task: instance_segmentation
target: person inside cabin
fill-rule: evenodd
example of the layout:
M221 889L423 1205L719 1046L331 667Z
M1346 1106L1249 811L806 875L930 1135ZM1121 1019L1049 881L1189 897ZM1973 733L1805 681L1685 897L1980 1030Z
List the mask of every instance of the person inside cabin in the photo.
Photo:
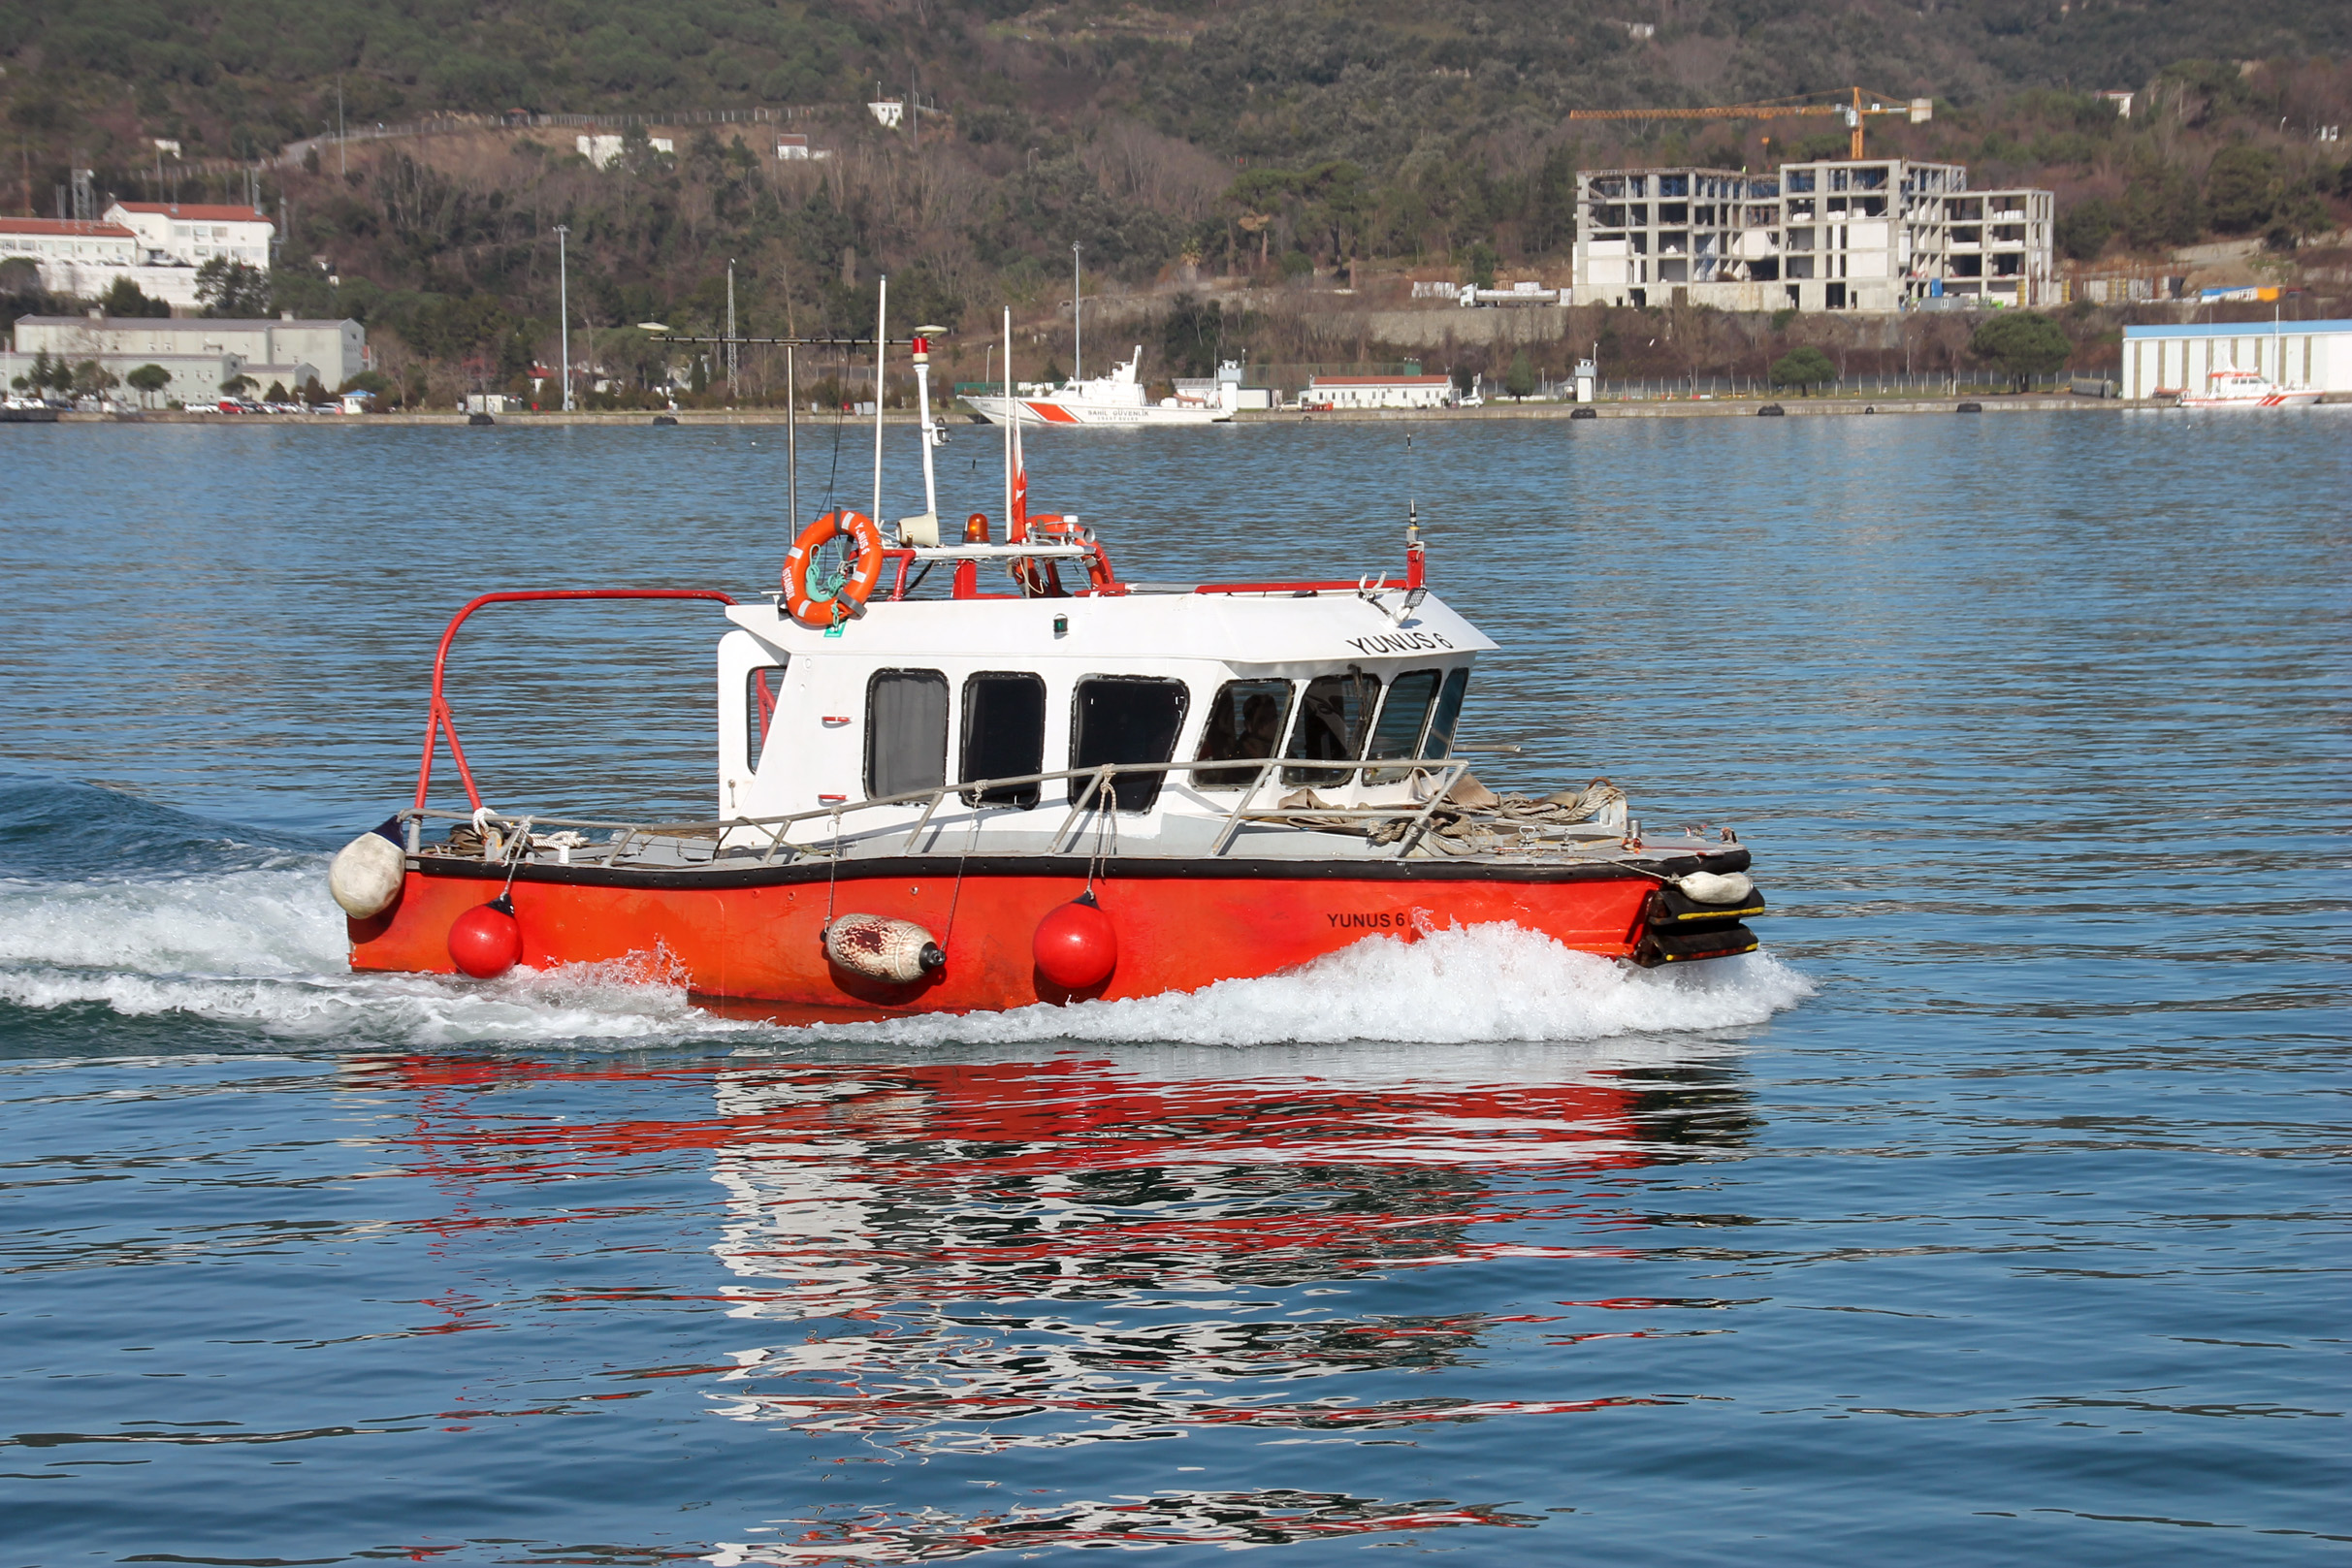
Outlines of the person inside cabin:
M1233 683L1220 691L1210 710L1196 759L1205 762L1232 762L1273 757L1278 747L1289 688L1287 682L1263 681L1252 683ZM1244 786L1256 777L1256 768L1205 769L1193 775L1197 785L1209 788L1235 788Z
M1212 704L1198 754L1199 760L1227 760L1238 754L1234 713L1230 702L1221 700Z
M1273 757L1277 743L1280 719L1280 705L1273 694L1261 692L1248 697L1243 707L1242 733L1232 755L1250 758Z

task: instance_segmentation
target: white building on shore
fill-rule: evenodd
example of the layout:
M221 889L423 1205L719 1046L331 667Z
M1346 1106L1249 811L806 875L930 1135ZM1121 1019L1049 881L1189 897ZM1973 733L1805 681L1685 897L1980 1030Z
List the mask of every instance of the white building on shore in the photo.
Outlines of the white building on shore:
M1455 395L1450 377L1444 375L1318 376L1311 378L1308 386L1300 396L1300 407L1308 409L1420 408L1442 406Z
M138 237L144 263L195 269L215 258L224 258L266 272L271 266L275 228L265 213L251 207L168 203L132 203L117 201L110 205L103 215L107 221L128 228Z
M2250 370L2280 386L2352 395L2352 320L2326 320L2125 326L2121 368L2121 397L2136 399L2173 397L2184 392L2203 394L2213 371L2236 368Z
M146 296L186 311L197 307L196 273L205 263L218 256L268 272L275 231L268 217L252 208L119 202L112 203L98 221L0 217L0 261L18 256L34 262L44 290L72 298L96 300L125 277Z
M159 364L174 376L164 396L189 402L216 400L220 385L242 374L255 380L261 390L277 381L293 392L313 376L332 392L373 365L362 326L355 321L300 320L287 313L275 319L114 318L92 313L86 316L24 316L15 323L13 353L0 354L0 387L29 371L37 354L73 364L93 360L117 378L145 364Z
M1776 175L1702 168L1597 170L1580 173L1571 294L1573 304L1654 305L1680 302L1732 310L1890 311L1909 308L2030 307L2061 303L2053 248L2054 200L2049 191L2028 189L1970 190L1965 166L1868 158L1784 164Z

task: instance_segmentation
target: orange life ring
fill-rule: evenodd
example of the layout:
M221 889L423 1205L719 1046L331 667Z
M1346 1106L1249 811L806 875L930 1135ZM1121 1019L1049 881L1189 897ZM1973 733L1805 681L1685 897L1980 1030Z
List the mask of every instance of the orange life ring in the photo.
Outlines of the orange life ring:
M885 545L876 522L860 513L844 511L822 515L800 533L787 555L782 577L787 612L802 624L818 628L831 627L836 621L857 613L878 584L885 562ZM813 592L808 577L818 550L837 535L854 540L857 552L845 579L837 583L816 585L822 592Z

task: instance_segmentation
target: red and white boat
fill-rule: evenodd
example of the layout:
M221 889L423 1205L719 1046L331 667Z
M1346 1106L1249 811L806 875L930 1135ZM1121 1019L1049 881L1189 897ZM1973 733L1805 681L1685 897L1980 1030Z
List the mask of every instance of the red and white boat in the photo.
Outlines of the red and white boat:
M2318 402L2322 393L2312 389L2280 387L2254 370L2230 368L2210 372L2204 394L2182 392L2177 402L2184 408L2261 408L2308 405Z
M1418 527L1406 522L1402 571L1312 581L1138 583L1121 576L1102 540L1072 515L1030 516L1016 427L1008 427L1003 535L976 512L958 540L939 543L935 502L890 531L857 512L827 513L791 545L776 598L742 604L718 590L595 590L484 593L458 611L440 640L414 804L342 850L331 875L359 970L494 976L507 969L656 957L697 996L752 1003L778 1016L848 1018L1161 994L1290 969L1363 940L1501 922L1542 933L1573 948L1647 966L1744 953L1757 945L1744 919L1763 909L1732 834L1647 840L1606 781L1542 797L1497 796L1469 777L1454 741L1477 656L1495 645L1430 591ZM453 641L470 614L493 601L634 597L710 601L730 624L717 643L716 804L699 822L549 818L492 809L467 762L441 683ZM467 809L435 806L433 765L445 738ZM928 426L927 355L918 336L914 361Z
M1026 426L1125 426L1202 425L1232 420L1239 405L1240 367L1227 365L1208 390L1177 388L1175 396L1152 401L1140 379L1141 345L1137 345L1129 361L1115 365L1108 375L1072 381L1052 391L1008 395L966 394L963 400L986 422L1000 425L1016 422Z

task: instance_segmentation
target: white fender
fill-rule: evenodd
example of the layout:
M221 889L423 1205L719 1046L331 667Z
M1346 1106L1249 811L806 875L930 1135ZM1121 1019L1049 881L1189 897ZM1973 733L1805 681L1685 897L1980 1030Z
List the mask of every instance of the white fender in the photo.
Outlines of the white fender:
M913 922L861 913L848 913L837 916L823 930L823 948L827 959L844 970L891 983L912 983L945 964L945 953L926 929Z
M1754 883L1748 875L1736 872L1725 874L1695 872L1681 877L1676 884L1683 893L1697 903L1716 905L1732 904L1746 899L1754 891Z
M329 889L336 903L353 919L368 919L382 912L398 900L404 884L405 857L400 846L372 830L352 841L337 854L330 869Z

